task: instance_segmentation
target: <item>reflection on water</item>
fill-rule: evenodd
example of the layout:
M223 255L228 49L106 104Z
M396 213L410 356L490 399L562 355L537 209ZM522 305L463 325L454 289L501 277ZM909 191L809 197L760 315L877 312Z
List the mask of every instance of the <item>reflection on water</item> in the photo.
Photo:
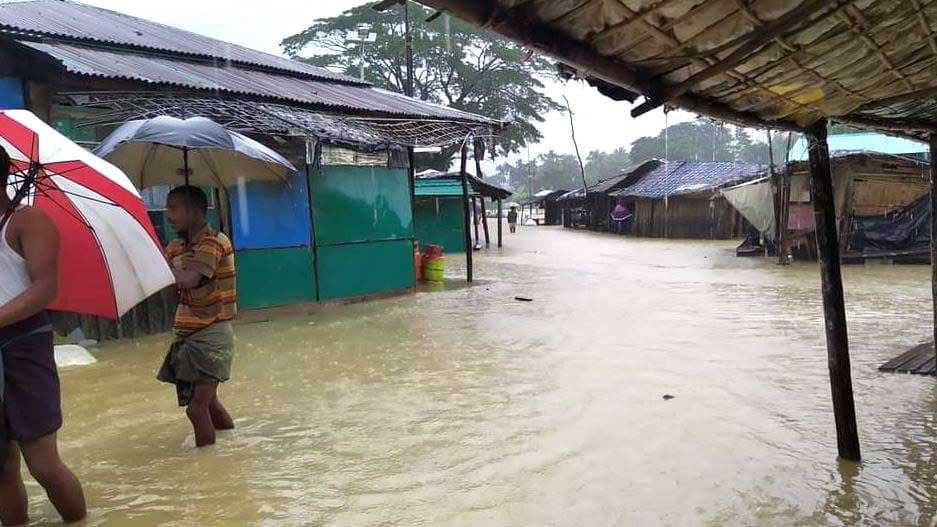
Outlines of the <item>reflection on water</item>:
M476 255L478 284L361 304L316 308L237 327L239 351L233 379L222 392L240 427L207 451L194 451L187 422L174 405L173 391L152 379L167 342L159 337L104 347L97 365L63 372L66 426L61 435L64 454L84 481L93 510L90 525L828 525L931 524L937 516L937 390L933 379L879 374L876 366L930 335L929 269L922 267L863 266L844 269L858 415L865 460L862 466L837 463L816 266L803 264L782 268L767 260L734 258L733 243L638 240L544 228L525 228L506 238L507 249ZM51 508L32 485L34 515L53 518ZM458 273L458 259L449 260L451 274ZM518 295L535 299L528 304L514 301Z

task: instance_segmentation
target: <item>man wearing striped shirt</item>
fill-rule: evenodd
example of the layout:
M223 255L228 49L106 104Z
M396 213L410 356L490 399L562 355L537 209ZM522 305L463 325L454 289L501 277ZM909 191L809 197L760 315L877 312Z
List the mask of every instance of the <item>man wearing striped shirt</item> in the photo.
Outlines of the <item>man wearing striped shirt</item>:
M193 426L196 446L201 447L215 443L216 430L234 429L234 422L222 404L217 393L218 384L228 380L234 352L234 338L231 323L237 313L234 254L231 242L226 235L213 229L206 220L208 204L207 196L200 188L183 185L172 190L167 197L167 214L171 224L180 237L172 241L166 249L166 255L177 281L179 299L173 325L174 340L159 372L158 379L176 385L179 405L186 407L186 414Z

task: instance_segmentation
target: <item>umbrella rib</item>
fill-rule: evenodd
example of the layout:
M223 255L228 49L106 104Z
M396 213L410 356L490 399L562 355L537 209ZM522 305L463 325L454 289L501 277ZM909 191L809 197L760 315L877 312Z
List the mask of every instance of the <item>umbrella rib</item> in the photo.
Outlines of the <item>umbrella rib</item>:
M224 189L225 187L224 183L219 174L212 160L205 154L205 150L196 150L199 154L205 161L209 167L216 181L219 185L219 188Z
M77 221L81 223L89 229L93 234L95 230L83 215L77 214L71 211L48 193L43 189L37 187L36 190L41 192L44 197L60 208L67 214ZM61 190L56 187L56 191L65 192Z
M41 188L43 190L54 189L66 195L77 197L90 201L110 206L119 207L117 203L105 199L101 199L62 189L52 182L46 182L51 176L47 176L37 180L35 184L37 188ZM43 180L43 184L39 182Z

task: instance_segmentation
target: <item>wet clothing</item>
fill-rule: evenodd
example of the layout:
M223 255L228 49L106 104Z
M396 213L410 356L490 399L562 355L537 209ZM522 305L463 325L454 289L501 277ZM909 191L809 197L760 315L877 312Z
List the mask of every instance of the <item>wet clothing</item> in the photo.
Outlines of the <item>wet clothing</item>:
M192 398L195 383L204 382L226 382L230 377L230 371L234 353L234 336L231 322L218 322L194 333L185 335L177 335L166 356L157 376L158 380L176 385L179 406L187 406Z
M518 220L518 214L516 210L512 210L508 212L507 216L507 220L509 224L516 224Z
M177 239L170 243L166 251L168 259L175 267L195 271L204 278L196 288L180 290L179 301L174 320L174 329L177 334L183 335L192 334L208 327L215 323L233 320L237 313L236 276L234 254L232 243L226 235L206 225L189 240Z
M2 358L3 400L2 423L7 439L21 442L36 439L57 431L62 425L60 385L54 358L53 330L47 314L43 312L18 323L0 328L0 354Z
M27 270L25 259L12 248L7 239L7 233L9 224L15 212L9 211L0 215L0 253L0 300L0 306L4 305L28 289L31 283Z

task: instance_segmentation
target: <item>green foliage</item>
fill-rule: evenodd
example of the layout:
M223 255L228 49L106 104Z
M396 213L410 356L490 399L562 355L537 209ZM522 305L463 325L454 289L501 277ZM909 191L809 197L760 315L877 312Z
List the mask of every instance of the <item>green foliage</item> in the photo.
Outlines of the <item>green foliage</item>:
M544 190L572 190L582 186L578 161L574 154L562 154L551 151L540 155L529 164L525 161L519 160L513 164L503 163L499 166L497 180L516 189L518 197L523 197ZM624 171L629 165L629 154L623 147L610 152L591 151L585 161L585 170L587 182L591 184Z
M767 141L765 136L753 138L749 130L701 118L694 121L676 124L669 127L656 136L650 137L642 137L632 142L630 155L633 163L637 163L654 158L676 160L737 162L768 164L769 159ZM772 140L775 159L775 163L783 163L787 144L787 134L775 133Z
M517 153L523 146L539 141L542 137L536 126L548 112L560 109L559 105L541 92L543 78L554 75L555 70L550 62L536 56L530 56L519 46L497 38L485 31L446 15L425 22L434 12L412 2L409 7L414 56L414 97L498 119L513 116L517 123L507 129L500 139L497 154ZM365 64L364 79L379 87L403 93L406 85L406 56L402 5L378 13L367 4L350 9L335 17L316 20L304 31L286 38L281 44L287 54L297 59L307 51L312 53L300 59L309 63L330 68L358 77L361 58ZM376 42L362 45L347 41L347 35L360 24L368 24L377 37ZM438 170L448 169L455 149L450 149L440 155L419 160Z

